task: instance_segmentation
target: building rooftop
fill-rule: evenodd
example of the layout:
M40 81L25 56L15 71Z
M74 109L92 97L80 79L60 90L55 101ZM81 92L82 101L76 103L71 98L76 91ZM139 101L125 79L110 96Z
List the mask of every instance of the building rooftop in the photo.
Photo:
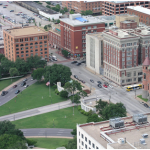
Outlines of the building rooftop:
M46 12L48 14L59 14L57 12L42 5L32 1L23 1L23 3L24 3L31 6L32 7L36 8L37 10Z
M144 115L147 116L147 123L144 123L139 125L135 122L133 122L133 120L132 116L130 117L119 118L123 121L124 121L124 127L116 129L110 126L109 120L107 121L100 122L96 123L90 123L79 125L78 126L84 130L87 134L93 138L105 148L107 148L107 144L116 149L131 149L138 148L146 149L144 148L150 149L150 141L149 143L150 137L144 138L141 136L144 134L148 134L149 137L150 133L150 113L148 113ZM121 138L123 138L126 142L123 144L122 144L117 141ZM145 139L145 143L147 144L142 144L140 143L140 139Z
M131 14L133 15L129 14L118 14L114 16L126 17L124 18L129 17L138 17L138 16Z
M108 20L115 20L115 15L111 15L113 16L97 16L95 17L101 20L105 20L103 21Z
M143 13L150 15L150 9L145 8L140 6L128 6L127 8L137 11Z
M60 19L61 21L66 23L67 24L71 25L72 26L83 26L88 25L102 23L106 23L104 21L95 17L88 15L90 16L81 16L81 14L73 14L68 16L70 17L68 18L64 18Z
M134 1L111 1L109 2L116 3L123 3L132 2Z
M31 26L29 27L18 28L6 29L7 33L8 31L10 35L11 34L13 36L23 36L35 34L38 34L49 33L44 30L36 26Z
M93 33L89 33L87 34L93 37L98 38L98 39L103 38L102 32L97 32Z
M143 63L143 65L148 66L150 65L150 61L148 57L146 57Z

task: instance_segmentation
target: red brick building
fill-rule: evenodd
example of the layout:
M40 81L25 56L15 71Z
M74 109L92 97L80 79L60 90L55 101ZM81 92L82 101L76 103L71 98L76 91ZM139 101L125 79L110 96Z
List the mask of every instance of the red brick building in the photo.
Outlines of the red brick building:
M127 8L127 13L130 14L135 15L139 17L139 21L147 25L150 25L150 9L139 6L130 6L128 7Z
M81 56L81 57L85 54L86 50L86 34L88 33L101 32L105 30L105 23L102 21L96 18L91 16L87 16L81 17L81 15L79 14L72 14L74 15L70 15L69 18L64 18L60 19L60 29L56 28L53 28L55 29L49 31L49 42L51 47L56 47L61 48L66 50L75 56ZM61 46L60 44L61 41Z
M126 14L127 12L127 6L135 6L142 5L143 7L150 8L150 2L148 1L121 1L123 2L119 1L104 1L102 4L102 14L105 15L113 15L122 14Z
M12 61L16 61L16 60L18 57L22 59L26 60L27 57L37 55L42 57L40 58L46 58L46 60L49 56L49 52L48 37L48 32L39 28L36 26L31 26L29 27L25 27L21 28L21 27L9 29L3 30L4 45L4 49L5 57Z
M120 22L120 29L133 29L137 28L137 22L136 22L132 20L128 20Z
M78 13L82 13L80 12L83 11L89 10L93 11L94 14L99 13L102 11L102 1L92 1L94 2L90 1L62 1L62 5L63 9L65 7L67 7L69 11L72 10Z
M150 91L150 59L147 57L146 57L143 63L143 79L142 84L143 82L143 88L142 86L143 89L142 94L142 98L146 98L149 97Z

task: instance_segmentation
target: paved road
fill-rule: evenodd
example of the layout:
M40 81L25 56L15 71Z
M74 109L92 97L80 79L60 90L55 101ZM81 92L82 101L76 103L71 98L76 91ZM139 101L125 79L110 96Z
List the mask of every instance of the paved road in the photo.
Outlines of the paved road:
M74 130L70 129L54 128L37 128L35 129L20 129L23 133L25 137L59 137L57 138L62 137L71 138L74 136L70 133Z
M0 121L8 120L13 121L29 117L39 115L45 113L51 112L57 110L62 109L73 106L72 102L69 100L66 101L58 103L45 106L32 109L16 113L8 115L7 115L0 117ZM66 115L67 117L67 114Z
M21 87L21 85L22 81L18 83L16 88L11 87L8 91L7 89L8 93L4 96L1 96L0 94L0 106L4 105L6 103L12 99L16 96L18 95L14 93L16 92L14 91L21 90L22 91L26 89L25 87ZM26 84L30 86L30 85L34 84L37 80L35 80L31 81L31 77L28 77L28 81L27 79ZM19 94L21 94L20 92Z

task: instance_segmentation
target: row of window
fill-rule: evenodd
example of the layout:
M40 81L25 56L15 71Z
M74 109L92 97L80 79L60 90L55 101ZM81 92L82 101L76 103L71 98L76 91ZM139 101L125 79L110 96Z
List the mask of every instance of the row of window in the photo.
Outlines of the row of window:
M30 44L27 43L24 45L25 44L20 44L20 46L27 46ZM42 42L38 43L39 42L35 42L34 45L40 44L44 44ZM18 43L16 46L17 47L19 47ZM43 46L47 47L47 45L46 44ZM31 44L30 45L33 45L33 43L29 43ZM46 41L43 42L46 43L48 42Z
M35 49L35 51L38 51L38 49ZM44 49L40 49L40 51L44 51L42 50ZM30 52L33 52L33 50L30 50ZM21 53L24 53L24 51L21 51ZM43 50L47 50L47 48L46 48ZM19 54L19 52L15 52L18 54ZM28 51L25 52L28 53Z
M43 37L41 36L37 37L33 37L22 39L24 38L19 39L15 39L15 42L19 42L28 41L33 41L34 38L35 41L39 39L39 40L43 39ZM47 36L44 36L44 40L45 39L47 39ZM9 37L8 38L9 40Z
M21 55L21 57L29 56L29 54L25 54L27 55ZM34 56L32 52L30 56ZM38 55L38 53L35 53L35 55ZM47 55L45 55L45 58L47 58ZM19 58L19 55L16 56ZM42 54L44 53L39 53Z
M94 28L92 29L96 29L98 27L96 26L89 26L87 27L82 27L82 30L86 30L86 28L89 29Z

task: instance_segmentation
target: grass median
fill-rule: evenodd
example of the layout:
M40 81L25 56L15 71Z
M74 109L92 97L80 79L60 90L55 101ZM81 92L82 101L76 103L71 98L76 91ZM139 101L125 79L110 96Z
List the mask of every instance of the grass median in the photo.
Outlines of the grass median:
M29 139L37 141L36 145L34 146L36 147L50 149L55 149L59 147L65 147L63 146L69 143L67 142L71 139L56 138L29 138Z
M145 98L142 98L142 95L138 95L137 97L146 102L149 100Z
M55 94L54 90L55 89L51 87L50 89L51 97L49 97L49 87L46 86L44 82L36 82L36 83L30 86L23 91L22 90L22 95L20 92L17 96L16 94L17 97L14 98L7 103L1 106L0 107L0 116L6 115L14 113L31 109L35 108L52 104L60 102L67 100L67 99L61 97ZM7 95L6 96L7 98Z
M17 128L21 129L32 128L62 128L73 129L75 128L77 123L80 124L86 123L87 118L88 117L82 114L78 111L77 107L74 107L74 116L73 113L73 107L67 107L69 108L62 109L55 111L39 115L27 118L14 121L13 120L13 124L15 124Z
M15 78L14 80L13 78L11 82L11 79L1 80L0 83L0 91L2 91L2 90L10 85L15 82L19 80L21 78Z

